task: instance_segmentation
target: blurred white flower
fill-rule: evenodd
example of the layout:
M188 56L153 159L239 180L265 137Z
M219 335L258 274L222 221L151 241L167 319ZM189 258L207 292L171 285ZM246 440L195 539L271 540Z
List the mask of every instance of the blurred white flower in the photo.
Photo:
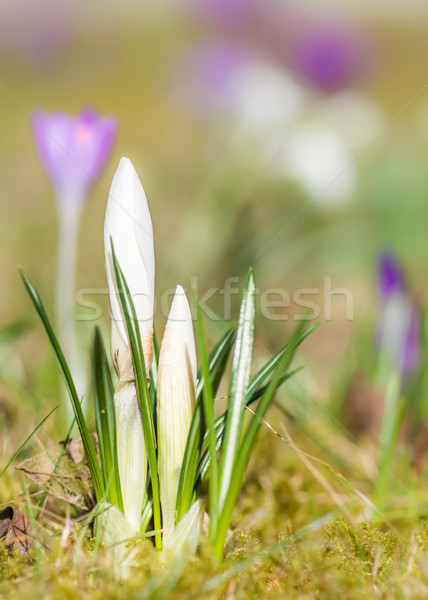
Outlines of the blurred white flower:
M226 117L234 120L243 146L253 148L267 175L283 181L297 180L311 201L316 198L319 206L334 207L352 197L357 180L354 158L379 134L385 121L379 107L367 96L351 89L328 95L321 94L314 88L300 83L284 68L264 58L253 48L237 43L222 40L195 46L184 54L179 62L175 87L181 106L197 115L210 116L208 123L218 124L217 118Z
M301 119L292 124L286 135L281 132L265 141L264 150L266 169L276 179L293 179L299 181L309 198L321 206L331 208L346 202L354 193L357 182L357 173L355 161L358 154L374 140L382 128L384 121L382 113L375 103L363 94L349 91L322 99L309 105Z
M311 122L307 121L287 136L279 136L266 146L266 163L272 176L282 179L294 179L298 180L311 200L317 198L321 204L338 204L351 195L354 189L356 179L350 151L342 138L323 122Z
M255 61L248 64L237 76L236 85L237 89L234 109L244 128L257 135L270 135L279 129L287 127L302 114L310 99L311 95L294 81L285 71L268 62Z
M245 130L262 134L289 123L301 113L310 95L280 68L258 56L253 48L227 41L216 41L193 46L179 57L174 67L173 87L176 99L181 107L195 115L234 117Z

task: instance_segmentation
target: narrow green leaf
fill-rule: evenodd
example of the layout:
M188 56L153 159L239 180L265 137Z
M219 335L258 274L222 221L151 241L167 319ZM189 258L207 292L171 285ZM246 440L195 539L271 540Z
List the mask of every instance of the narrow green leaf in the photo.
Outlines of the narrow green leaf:
M274 370L276 366L281 360L285 354L291 342L289 342L273 357L266 363L252 379L248 387L247 398L256 392L256 391L266 380ZM317 322L302 332L297 342L297 346L301 344L319 325L321 323Z
M114 389L107 357L99 328L96 326L92 350L92 363L94 392L95 414L101 461L107 495L107 500L123 511L123 507L117 458L116 434L114 404Z
M113 262L116 280L130 344L138 398L140 405L143 428L148 458L152 489L153 503L154 529L158 531L161 529L161 516L159 490L159 482L157 468L156 445L156 438L150 396L146 374L145 362L136 312L129 289L117 260L112 240L111 242ZM161 534L157 533L155 538L156 549L161 550Z
M379 443L379 452L377 477L375 483L375 503L379 508L383 507L385 496L388 490L388 483L391 478L391 472L394 454L396 452L397 440L400 429L404 416L405 402L400 400L401 381L397 374L392 374L389 378L386 386L384 408L381 427Z
M212 351L209 358L209 368L211 384L214 396L217 392L226 367L227 362L231 353L236 336L237 329L236 327L232 327L223 335ZM204 384L204 380L203 373L199 371L198 376L197 390L196 393L197 398L201 396Z
M200 460L197 471L195 483L195 491L198 491L209 469L209 458L210 458L208 450L206 448ZM215 424L217 446L217 450L220 449L223 441L226 413L225 413L216 419ZM268 386L263 386L256 391L246 402L246 406L249 406L261 397L266 391ZM298 373L303 367L299 367L281 377L277 384L277 389L286 381ZM206 436L203 441L204 445L206 442Z
M105 491L103 479L101 471L93 444L86 424L77 393L68 365L45 310L42 302L37 292L34 287L22 271L20 271L21 276L33 303L42 321L54 352L61 371L72 406L81 437L93 484L97 500L100 501L104 498Z
M141 533L145 533L151 519L153 515L153 504L152 499L148 500L146 494L146 500L143 509L142 513L141 526Z
M214 552L217 558L221 559L223 555L225 538L232 514L249 460L256 441L257 435L263 418L273 398L282 374L287 370L291 362L305 323L302 321L300 325L294 333L285 353L276 367L272 378L265 392L261 398L255 413L245 434L243 440L239 449L239 453L234 465L234 472L222 511L219 517L214 546Z
M241 436L246 395L250 374L254 336L255 302L255 285L253 273L251 268L248 274L241 305L236 339L232 365L232 378L230 392L229 406L227 412L224 439L220 465L219 489L219 507L222 511L233 476L234 466L238 454Z
M179 521L189 509L192 502L194 493L193 491L198 464L202 445L203 435L201 428L203 420L203 415L202 406L203 402L202 395L204 380L202 373L198 373L197 396L197 401L189 433L181 470L177 496L177 521ZM221 338L211 353L209 359L209 368L210 378L213 394L217 392L221 379L226 367L227 362L231 352L237 329L233 327Z
M153 340L154 360L151 365L150 376L151 385L149 387L150 398L152 414L153 414L154 424L155 431L157 431L156 416L156 396L158 372L159 356L160 349L155 331L153 333Z
M204 380L203 393L202 391L205 426L208 433L208 443L210 455L209 501L210 529L210 538L213 543L216 533L218 509L218 469L216 449L216 437L214 423L213 391L211 383L203 330L202 320L200 312L200 307L198 302L196 285L192 289L196 314L196 322L195 322L202 373Z
M156 367L158 367L160 351L160 348L155 330L153 333L153 346L155 363Z

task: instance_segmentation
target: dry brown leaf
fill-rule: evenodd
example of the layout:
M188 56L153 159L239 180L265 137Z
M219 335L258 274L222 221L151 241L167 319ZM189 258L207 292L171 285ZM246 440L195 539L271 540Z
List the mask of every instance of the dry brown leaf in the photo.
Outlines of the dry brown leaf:
M84 510L88 510L94 506L95 500L90 472L85 459L80 437L71 441L68 447L59 460L59 456L51 456L46 450L21 462L16 468L25 472L34 483L54 497L65 501Z
M23 555L28 556L28 552L33 546L33 539L31 535L32 528L30 520L26 514L20 510L16 509L12 506L8 506L0 512L0 539L4 540L5 544L12 547L22 553Z

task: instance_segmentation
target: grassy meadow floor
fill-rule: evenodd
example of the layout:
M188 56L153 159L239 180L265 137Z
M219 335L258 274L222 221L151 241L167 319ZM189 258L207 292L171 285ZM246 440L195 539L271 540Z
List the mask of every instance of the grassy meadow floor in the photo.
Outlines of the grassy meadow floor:
M112 559L107 549L99 546L81 517L83 511L70 510L64 502L49 498L42 515L37 507L39 497L37 488L28 486L23 474L11 468L2 478L0 492L2 507L13 500L32 516L35 545L28 558L2 543L0 547L0 598L28 600L38 597L59 600L78 597L84 599L183 598L289 598L298 599L426 598L428 594L428 524L427 520L428 488L425 477L399 464L388 482L383 511L376 511L371 503L373 465L369 465L372 452L369 442L357 444L321 423L317 429L319 436L327 442L331 452L340 454L345 471L334 466L332 470L321 461L334 465L313 441L303 436L299 428L289 424L280 411L274 410L269 417L281 433L282 439L265 426L237 506L225 561L219 566L212 557L208 544L203 542L197 555L188 562L185 557L168 568L160 563L149 541L135 542L136 564L127 580L120 583L114 577ZM33 439L32 450L39 451Z

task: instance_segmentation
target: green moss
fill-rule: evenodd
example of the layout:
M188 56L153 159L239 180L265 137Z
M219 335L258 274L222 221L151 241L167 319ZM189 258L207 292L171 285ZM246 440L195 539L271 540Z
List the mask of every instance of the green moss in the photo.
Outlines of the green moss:
M36 546L31 561L0 544L0 598L11 600L34 600L35 591L45 600L73 600L77 597L87 600L143 600L147 598L171 600L200 598L216 600L222 598L244 599L327 600L342 598L349 600L365 600L374 596L383 600L428 598L428 523L415 512L411 497L406 497L379 528L367 519L359 523L365 504L354 505L355 521L331 517L327 524L315 525L321 517L341 514L336 504L320 483L296 458L296 454L282 444L274 445L269 431L262 436L235 512L232 527L238 529L228 542L226 560L220 565L214 560L207 540L202 542L199 552L186 564L178 563L167 568L160 561L149 539L134 543L130 547L135 553L135 562L126 581L118 582L114 574L114 561L108 548L97 546L90 528L77 524L73 526L67 540L61 540L62 515L52 522L52 517L38 519L38 528L50 547ZM421 486L420 505L428 500L428 492Z
M13 548L0 545L0 580L14 579L22 576L25 565L26 567L26 562L20 553L13 549Z
M403 549L398 539L390 533L373 527L367 523L360 523L357 527L353 527L349 522L343 519L338 519L329 523L325 528L328 541L325 547L326 556L337 559L337 567L347 573L355 573L383 579L389 575L402 557Z

